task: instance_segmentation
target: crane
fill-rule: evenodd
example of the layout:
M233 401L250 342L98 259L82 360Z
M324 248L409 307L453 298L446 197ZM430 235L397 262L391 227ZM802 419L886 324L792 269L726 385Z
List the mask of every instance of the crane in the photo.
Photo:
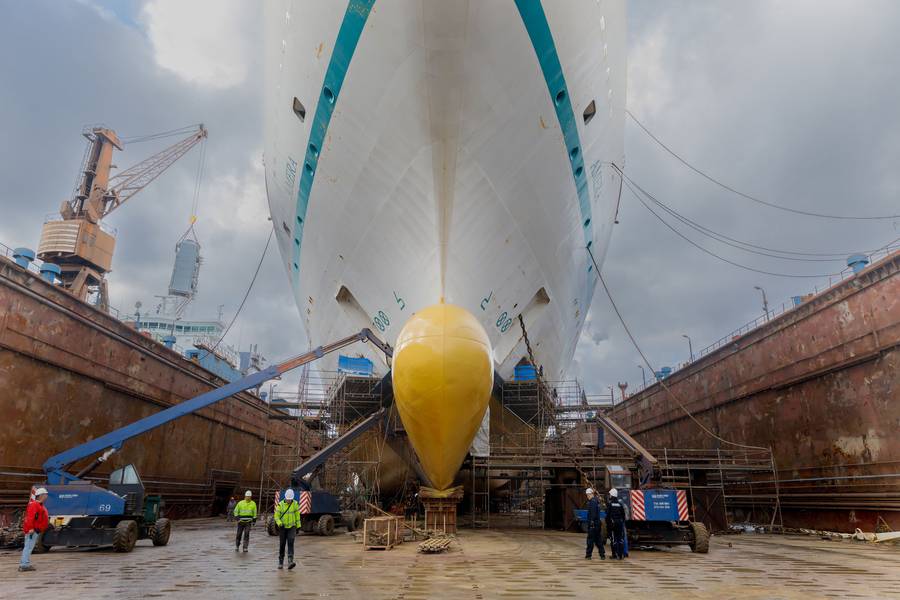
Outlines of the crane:
M91 294L96 294L96 305L102 310L108 310L108 297L105 275L110 271L115 245L115 235L101 221L143 189L196 145L207 138L208 131L200 124L164 133L130 140L140 141L178 134L188 134L184 138L129 168L114 175L113 150L123 150L124 144L115 131L105 126L86 127L82 133L88 142L73 197L62 202L60 209L60 218L49 219L43 225L37 256L45 262L57 265L60 270L59 277L64 288L85 302Z

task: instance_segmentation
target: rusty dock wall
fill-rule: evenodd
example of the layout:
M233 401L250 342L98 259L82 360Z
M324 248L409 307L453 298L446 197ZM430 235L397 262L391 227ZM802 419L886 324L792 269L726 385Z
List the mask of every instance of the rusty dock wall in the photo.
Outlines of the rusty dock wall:
M900 252L893 254L678 371L664 381L673 393L700 422L726 440L773 449L780 489L784 525L850 531L857 527L873 532L880 516L895 529L900 529L900 297ZM658 383L633 395L613 410L614 419L646 446L736 449L704 433ZM757 484L756 491L761 493L775 484Z
M25 504L30 484L42 480L41 465L49 456L226 383L205 369L7 260L0 258L0 469L0 511L10 511ZM264 444L296 444L299 425L269 419L267 405L251 393L242 393L129 441L96 475L102 475L123 464L135 463L150 493L163 493L169 515L208 515L235 490L258 489Z

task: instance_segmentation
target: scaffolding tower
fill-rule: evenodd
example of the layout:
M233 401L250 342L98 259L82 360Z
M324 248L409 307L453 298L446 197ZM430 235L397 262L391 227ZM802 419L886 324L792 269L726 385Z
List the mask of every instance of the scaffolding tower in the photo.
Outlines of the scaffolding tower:
M295 468L312 455L339 437L358 422L374 413L381 407L382 401L378 378L311 369L304 372L296 392L277 392L268 399L268 420L284 420L293 424L296 431L293 443L288 445L269 443L267 434L261 466L260 499L260 512L271 512L276 492L287 486ZM380 434L376 431L367 433L353 444L334 454L313 476L313 487L327 490L344 501L344 508L362 509L366 502L375 502L378 496L377 473L380 449L377 440L372 444L365 444L366 436Z

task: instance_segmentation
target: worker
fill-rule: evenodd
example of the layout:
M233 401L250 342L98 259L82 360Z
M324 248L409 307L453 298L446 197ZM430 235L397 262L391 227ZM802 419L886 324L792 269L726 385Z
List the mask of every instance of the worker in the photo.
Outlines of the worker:
M35 567L30 562L31 554L41 535L49 526L49 514L44 505L48 495L47 490L42 487L35 490L33 498L27 506L23 526L23 530L25 535L23 551L18 571L34 571Z
M595 544L599 550L601 560L605 560L605 541L602 534L601 511L600 503L593 489L587 487L586 492L588 500L587 517L587 521L588 529L587 534L585 559L591 559Z
M293 489L286 489L284 499L277 505L274 515L275 522L279 530L279 558L278 569L283 569L285 553L285 547L287 544L288 570L295 568L294 555L294 542L297 530L301 525L299 504L294 500L294 493Z
M257 508L256 504L252 499L252 491L246 490L244 500L236 504L234 508L233 515L238 521L235 542L235 553L239 550L241 543L243 537L243 552L248 552L250 530L257 517Z
M606 514L607 524L612 536L612 558L620 560L624 559L624 541L625 509L623 504L618 498L618 493L616 489L612 487L609 491Z
M234 516L233 513L237 502L234 496L230 496L226 509L226 520L230 522L234 520Z

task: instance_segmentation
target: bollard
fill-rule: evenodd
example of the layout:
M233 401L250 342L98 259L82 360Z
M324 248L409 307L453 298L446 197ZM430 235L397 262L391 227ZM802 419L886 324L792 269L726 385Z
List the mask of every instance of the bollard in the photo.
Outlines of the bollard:
M55 281L59 276L61 274L61 270L59 266L51 263L44 262L41 266L40 271L42 278L51 283L52 285Z
M34 261L35 255L34 251L28 248L21 247L13 249L13 257L18 266L28 269L30 262Z
M849 256L847 260L847 264L852 270L854 274L858 273L864 269L869 263L869 259L866 255L862 254L854 254Z

